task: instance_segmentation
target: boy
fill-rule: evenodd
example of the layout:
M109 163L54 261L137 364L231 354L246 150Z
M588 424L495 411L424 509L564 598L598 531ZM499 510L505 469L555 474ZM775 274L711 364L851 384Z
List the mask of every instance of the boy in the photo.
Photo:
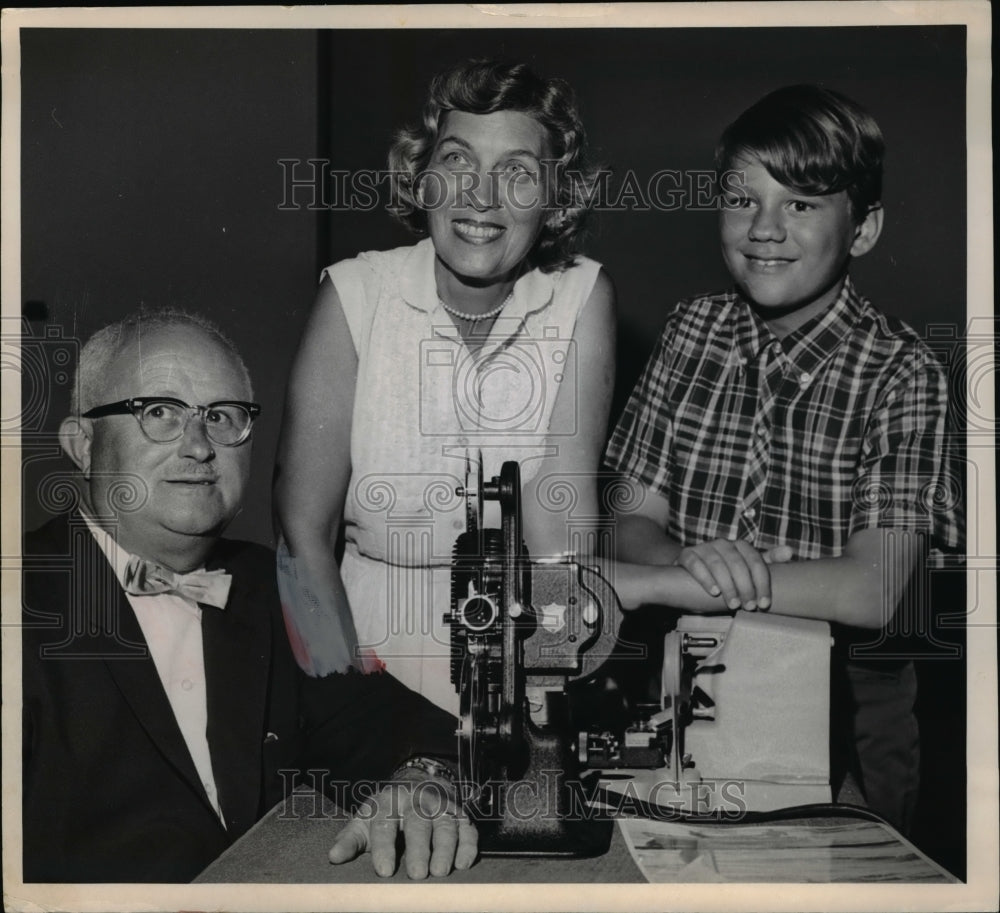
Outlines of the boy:
M856 292L847 273L851 259L871 251L882 229L881 187L883 140L874 118L848 98L816 87L794 85L771 93L741 115L723 134L715 155L723 195L720 222L722 251L736 290L682 302L668 316L665 330L608 445L607 464L641 487L645 499L637 512L618 518L617 558L628 562L681 565L719 605L829 620L841 655L834 666L845 679L858 774L870 807L906 831L916 802L919 750L913 708L916 686L912 662L895 660L873 663L849 658L851 641L872 643L892 620L901 591L923 559L927 533L943 545L958 546L960 521L954 508L934 509L942 486L950 485L945 458L946 375L912 329L876 310Z

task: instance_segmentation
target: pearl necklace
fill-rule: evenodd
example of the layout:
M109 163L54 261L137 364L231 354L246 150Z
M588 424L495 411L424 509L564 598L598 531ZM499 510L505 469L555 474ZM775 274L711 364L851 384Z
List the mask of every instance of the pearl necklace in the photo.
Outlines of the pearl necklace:
M513 288L501 303L494 308L481 314L471 314L449 306L444 300L439 297L439 302L444 310L449 314L456 318L474 323L493 318L499 315L513 297Z

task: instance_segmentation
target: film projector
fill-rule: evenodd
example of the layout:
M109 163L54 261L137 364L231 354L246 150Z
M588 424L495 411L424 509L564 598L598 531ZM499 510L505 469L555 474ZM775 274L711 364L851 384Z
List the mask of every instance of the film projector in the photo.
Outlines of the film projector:
M659 703L631 708L618 726L579 730L571 713L570 686L590 680L615 651L621 612L614 589L598 570L567 557L531 559L522 541L520 465L504 462L499 476L484 481L481 468L469 471L465 488L467 528L454 545L451 587L451 677L460 699L458 743L460 789L468 812L479 828L481 853L492 855L595 855L607 849L617 797L637 802L653 814L706 816L724 820L759 811L830 801L828 746L830 635L826 623L759 613L684 617L666 637ZM499 501L501 528L483 528L483 507L487 501Z

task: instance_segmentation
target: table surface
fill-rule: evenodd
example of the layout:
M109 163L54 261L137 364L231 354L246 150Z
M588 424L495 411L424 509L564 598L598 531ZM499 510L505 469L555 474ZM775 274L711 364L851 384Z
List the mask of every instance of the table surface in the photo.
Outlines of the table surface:
M348 819L327 797L309 791L296 793L277 806L201 874L195 883L323 883L364 884L410 882L401 867L390 879L381 878L375 874L367 855L339 866L330 865L327 856L330 846ZM642 883L646 880L633 858L620 828L616 824L608 852L595 858L525 857L481 856L470 870L450 873L446 883ZM789 827L858 822L857 817L835 817L790 819L782 822ZM843 801L854 796L841 790L838 798Z
M348 820L345 814L324 796L309 792L300 792L278 805L199 876L195 883L341 883L354 884L411 882L402 867L390 878L381 878L374 873L369 856L365 855L351 862L335 866L328 862L327 854L336 836ZM589 859L550 857L480 857L470 870L452 872L447 879L447 883L641 883L645 880L631 856L622 833L615 827L608 853Z

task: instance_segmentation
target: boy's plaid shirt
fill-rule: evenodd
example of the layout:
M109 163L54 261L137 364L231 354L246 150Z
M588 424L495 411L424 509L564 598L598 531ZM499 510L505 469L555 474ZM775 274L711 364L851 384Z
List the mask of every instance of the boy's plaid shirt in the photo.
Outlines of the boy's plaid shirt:
M716 538L742 538L760 549L790 544L798 558L835 557L842 552L850 535L865 528L888 527L928 531L937 545L955 547L960 541L962 486L958 466L948 465L947 374L915 333L902 322L883 315L857 295L849 279L831 308L780 342L735 291L680 302L669 315L664 332L610 440L606 458L608 466L665 497L670 506L667 534L685 545Z

